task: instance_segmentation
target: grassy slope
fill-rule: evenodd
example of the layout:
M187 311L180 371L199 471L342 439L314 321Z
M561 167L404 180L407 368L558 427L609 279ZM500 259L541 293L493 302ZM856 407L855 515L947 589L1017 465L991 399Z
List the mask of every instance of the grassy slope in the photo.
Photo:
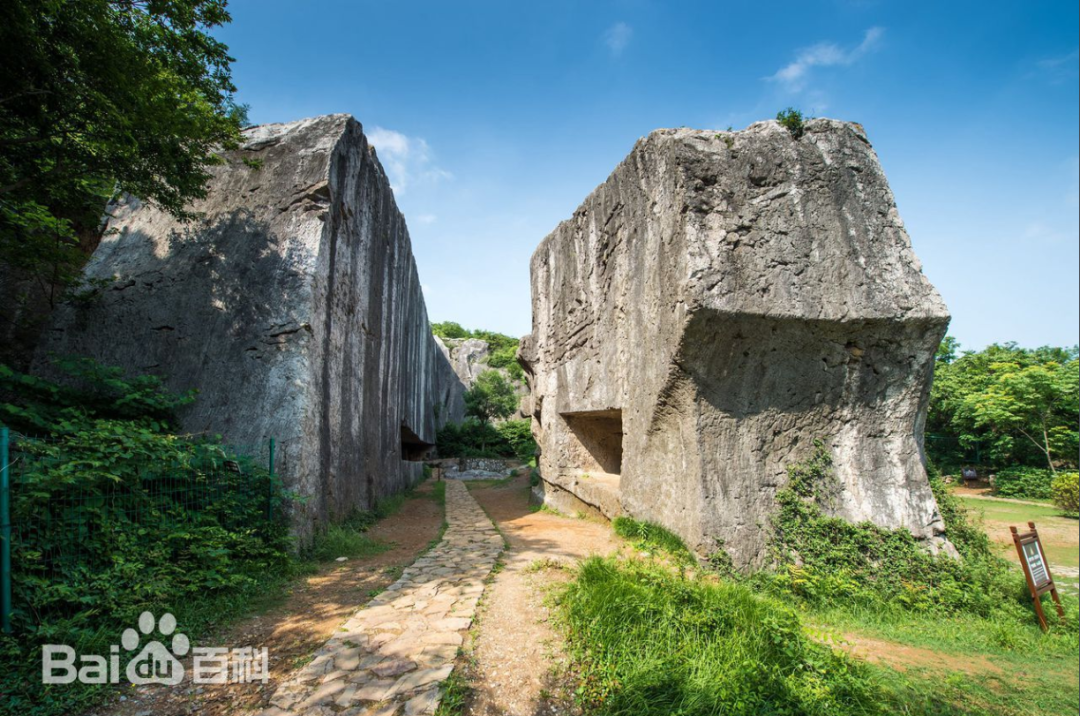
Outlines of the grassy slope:
M1006 612L987 618L907 612L884 604L875 609L834 608L816 611L749 592L714 575L684 576L671 568L672 561L683 564L679 550L648 533L623 523L617 531L656 554L643 562L588 561L561 602L581 683L581 695L588 714L840 713L976 714L1048 716L1079 711L1080 695L1077 678L1078 646L1076 629L1059 627L1044 636L1027 611ZM843 657L827 665L817 646L855 640L872 642L878 654L856 647L856 653L881 658L872 664ZM1066 596L1069 621L1077 620L1077 599ZM781 627L793 612L798 628L794 633ZM789 646L778 653L769 646L779 638ZM906 660L896 658L896 652L908 652Z

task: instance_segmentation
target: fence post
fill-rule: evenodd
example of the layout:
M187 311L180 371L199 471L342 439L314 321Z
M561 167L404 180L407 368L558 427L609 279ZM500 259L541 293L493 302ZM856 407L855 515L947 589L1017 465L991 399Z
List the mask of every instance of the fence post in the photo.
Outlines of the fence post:
M274 475L275 464L275 440L271 437L269 440L269 452L268 461L269 483L267 501L267 521L273 520Z
M8 634L12 633L11 622L12 603L11 582L11 531L10 508L9 431L6 426L0 429L0 621L4 633Z

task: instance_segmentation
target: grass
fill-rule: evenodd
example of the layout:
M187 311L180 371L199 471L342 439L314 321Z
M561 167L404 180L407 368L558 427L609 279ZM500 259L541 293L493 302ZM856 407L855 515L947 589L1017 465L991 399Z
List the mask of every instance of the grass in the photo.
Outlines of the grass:
M591 558L578 566L575 579L557 592L558 615L565 629L580 706L588 716L752 714L957 714L996 716L1047 716L1080 711L1077 658L1080 647L1080 611L1075 594L1065 593L1066 617L1060 620L1047 604L1052 629L1045 634L1038 628L1030 600L1012 569L991 556L985 567L1003 570L992 600L969 605L961 598L941 604L916 600L900 604L883 591L855 588L861 598L821 600L784 589L784 580L767 572L742 576L697 560L677 536L657 525L621 517L612 528L638 548L634 557ZM965 506L988 513L980 528L963 522L964 510L946 502L968 549L981 538L981 528L998 538L1002 523L1024 524L1030 518L1056 537L1067 531L1046 527L1071 525L1075 545L1075 521L1060 517L1052 507L965 499ZM955 577L960 590L976 589L967 572L930 573L931 578ZM805 536L833 544L843 534L810 532ZM1052 560L1062 558L1060 546L1047 548ZM848 642L855 642L858 658L848 655ZM870 572L853 580L857 585L875 576ZM902 577L905 583L922 572Z
M1064 516L1056 507L1016 503L986 499L976 499L960 496L956 497L967 510L981 517L991 539L1004 547L1004 553L1012 559L1014 548L1008 526L1014 525L1023 530L1028 521L1033 521L1040 529L1041 541L1051 564L1072 567L1080 566L1080 544L1078 544L1077 518Z
M999 612L992 617L911 613L882 604L877 609L842 607L814 610L788 598L755 592L748 582L735 581L708 573L673 569L661 556L644 559L591 558L579 566L576 578L557 597L560 617L567 631L581 706L589 716L744 714L955 714L1011 716L1074 713L1078 712L1076 600L1070 600L1067 621L1044 636L1028 613ZM883 640L887 665L891 644L921 648L933 658L929 664L905 663L901 669L859 661L832 647L829 635L861 635ZM956 667L941 666L940 657ZM967 669L970 664L990 666Z
M777 600L759 596L746 586L727 582L712 583L688 579L650 561L594 557L583 562L576 578L557 599L568 631L570 653L581 681L577 693L587 713L609 716L650 716L724 714L887 714L885 696L866 667L806 637L795 611Z
M646 521L640 521L626 517L616 517L612 524L615 533L633 542L639 550L665 553L672 557L676 562L684 564L696 564L697 560L682 540L676 535L662 526Z

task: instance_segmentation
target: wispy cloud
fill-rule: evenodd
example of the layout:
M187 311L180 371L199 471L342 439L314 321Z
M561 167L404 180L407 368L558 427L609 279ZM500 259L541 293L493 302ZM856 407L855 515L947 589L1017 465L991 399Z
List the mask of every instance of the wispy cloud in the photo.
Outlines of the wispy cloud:
M419 214L413 219L416 223L428 225L433 224L437 221L437 217L432 214Z
M1037 66L1041 74L1054 83L1061 83L1075 79L1080 72L1080 48L1067 54L1044 59L1037 62Z
M612 55L616 57L620 56L629 44L633 35L633 28L624 22L617 22L605 31L603 35L603 40Z
M767 79L781 84L793 91L800 91L806 86L812 69L818 67L850 66L877 47L884 32L884 28L872 27L866 31L860 44L853 48L846 50L835 43L823 42L801 50L794 61L779 70Z
M395 194L402 195L409 186L420 183L438 181L452 178L452 174L436 166L430 146L423 138L411 137L396 131L375 126L368 133L368 139L376 149L389 178Z

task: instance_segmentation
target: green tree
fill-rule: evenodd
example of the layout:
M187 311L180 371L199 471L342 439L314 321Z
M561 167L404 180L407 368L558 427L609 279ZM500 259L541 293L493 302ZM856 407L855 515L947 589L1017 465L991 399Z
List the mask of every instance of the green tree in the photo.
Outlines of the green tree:
M486 423L496 419L504 419L512 415L517 408L519 399L512 384L499 372L494 370L488 370L481 373L477 378L474 386L465 392L465 407L466 415L473 416Z
M1056 473L1055 457L1063 449L1070 449L1077 444L1077 428L1075 417L1078 411L1078 394L1080 390L1080 374L1077 360L1064 363L1046 363L1023 367L1014 363L999 363L991 365L992 379L985 389L971 394L965 398L963 410L970 414L976 426L989 428L997 434L1019 436L1031 443L1043 454L1050 470Z
M1045 464L1045 452L1014 430L998 430L984 418L979 418L975 408L978 403L976 397L991 389L1005 366L1024 368L1049 364L1064 365L1077 359L1077 348L1044 347L1033 349L1020 348L1015 343L993 344L980 351L961 351L958 343L948 336L938 351L926 430L928 435L927 448L933 460L945 469L955 469L977 457L983 462L999 466ZM1072 436L1079 418L1075 397L1055 404L1052 417L1054 425L1073 426ZM1069 435L1059 430L1050 436L1057 441L1055 454L1065 457L1076 452L1067 450Z
M69 285L78 277L87 245L95 245L106 200L117 192L128 192L182 217L190 200L203 197L211 166L221 161L216 151L236 146L246 110L234 103L228 49L207 31L230 20L224 0L5 0L0 11L0 193L0 259L30 281L50 288L46 293L51 302L56 287Z
M448 339L460 339L473 337L472 332L464 328L458 323L451 321L432 323L431 326L433 334L441 338Z

